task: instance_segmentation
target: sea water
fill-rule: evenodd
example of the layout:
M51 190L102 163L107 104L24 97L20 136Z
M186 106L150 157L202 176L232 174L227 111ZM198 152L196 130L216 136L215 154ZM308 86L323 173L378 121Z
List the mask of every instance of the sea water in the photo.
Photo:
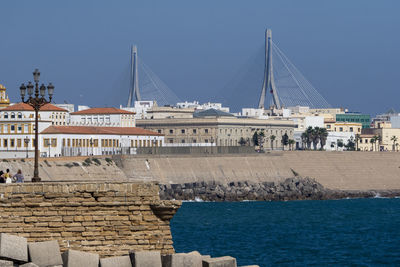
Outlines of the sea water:
M265 266L362 266L396 265L400 267L400 199L378 199L355 199L316 201L256 202L224 202L220 203L210 202L185 202L171 221L171 229L176 252L189 252L197 249L201 254L215 257L228 255L237 258L238 266L254 264Z

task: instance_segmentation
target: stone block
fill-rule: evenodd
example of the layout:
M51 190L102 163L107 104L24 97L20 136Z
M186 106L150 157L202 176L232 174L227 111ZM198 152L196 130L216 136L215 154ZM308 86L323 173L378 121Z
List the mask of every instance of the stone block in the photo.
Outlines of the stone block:
M38 242L28 243L28 246L30 261L40 266L47 266L62 265L63 263L61 256L59 244L55 239L51 241Z
M4 260L0 260L0 267L13 267L14 265L13 261Z
M2 259L11 260L24 263L24 262L28 262L28 258L27 239L23 237L1 233L0 236L0 258Z
M38 267L40 266L34 263L30 262L31 263L22 264L24 265L19 265L19 267Z
M228 256L223 256L225 257L211 258L203 258L202 265L204 267L237 267L236 260L235 258Z
M100 259L100 267L116 267L114 266L123 267L132 267L131 261L129 256L120 256L116 257L112 257Z
M194 251L190 253L179 253L168 255L162 256L162 266L165 267L202 267L202 257L200 253L196 251Z
M70 250L66 251L62 254L63 266L66 267L98 267L99 265L99 255L97 254L73 250Z
M162 265L161 260L161 256L159 251L131 251L129 255L131 260L131 263L133 267L161 267Z

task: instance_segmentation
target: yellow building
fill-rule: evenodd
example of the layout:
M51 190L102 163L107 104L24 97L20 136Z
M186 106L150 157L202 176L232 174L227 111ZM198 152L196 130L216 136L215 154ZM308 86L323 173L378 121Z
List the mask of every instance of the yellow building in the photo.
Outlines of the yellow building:
M9 106L10 102L10 101L7 94L6 93L6 89L1 83L0 86L0 108L4 108L8 106Z
M400 128L372 128L370 129L364 129L362 134L361 134L358 142L358 146L361 151L400 151ZM371 143L371 141L375 136L380 138L375 141L375 143Z
M362 124L360 123L346 122L337 122L334 120L325 120L324 123L324 125L328 132L351 132L355 134L361 134L362 126Z

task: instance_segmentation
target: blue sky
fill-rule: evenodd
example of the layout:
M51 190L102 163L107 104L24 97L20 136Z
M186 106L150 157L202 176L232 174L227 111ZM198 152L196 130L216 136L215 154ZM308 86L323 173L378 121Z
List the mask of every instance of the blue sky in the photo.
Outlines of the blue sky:
M124 80L129 66L129 49L131 44L138 44L140 56L150 67L181 99L207 101L216 101L230 92L225 90L222 95L216 94L231 81L243 65L263 44L264 32L267 27L273 29L273 39L304 75L332 105L372 114L383 112L393 107L400 112L398 83L400 55L400 15L400 1L341 0L333 1L316 0L244 1L225 0L213 1L22 1L1 0L0 5L0 82L6 86L12 101L19 101L19 83L32 79L32 72L37 66L42 73L42 80L56 85L55 101L96 106L110 106L125 103L128 93ZM238 97L230 104L248 106L253 104ZM258 99L259 87L247 93Z

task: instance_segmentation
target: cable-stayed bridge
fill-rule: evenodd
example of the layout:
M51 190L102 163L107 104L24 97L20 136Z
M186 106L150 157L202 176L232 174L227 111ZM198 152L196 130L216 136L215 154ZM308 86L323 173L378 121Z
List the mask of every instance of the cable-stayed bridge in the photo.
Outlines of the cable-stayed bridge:
M332 107L325 99L302 74L299 70L288 58L272 39L272 31L267 29L265 37L265 45L256 52L246 63L241 66L236 74L219 93L219 97L224 105L230 106L232 110L240 111L242 107L248 107L267 108L270 106L274 106L278 108L296 106L308 106L311 108L327 108Z
M128 108L134 106L134 101L156 101L159 106L170 105L174 105L181 100L177 96L138 56L138 51L136 46L132 46L131 51L130 79L130 85L128 99L126 103Z
M296 106L308 106L311 108L327 108L331 107L329 103L323 97L302 74L283 52L272 40L272 32L268 29L265 36L265 46L245 66L241 67L239 73L235 77L219 94L221 101L224 105L230 106L232 110L240 111L242 107L248 107L267 108L272 105L278 108ZM169 105L173 105L180 101L179 97L164 83L159 78L138 56L138 52L136 46L132 46L131 55L130 80L129 95L127 101L127 107L133 106L135 100L138 101L144 100L157 101L158 106ZM251 99L251 102L245 101Z

